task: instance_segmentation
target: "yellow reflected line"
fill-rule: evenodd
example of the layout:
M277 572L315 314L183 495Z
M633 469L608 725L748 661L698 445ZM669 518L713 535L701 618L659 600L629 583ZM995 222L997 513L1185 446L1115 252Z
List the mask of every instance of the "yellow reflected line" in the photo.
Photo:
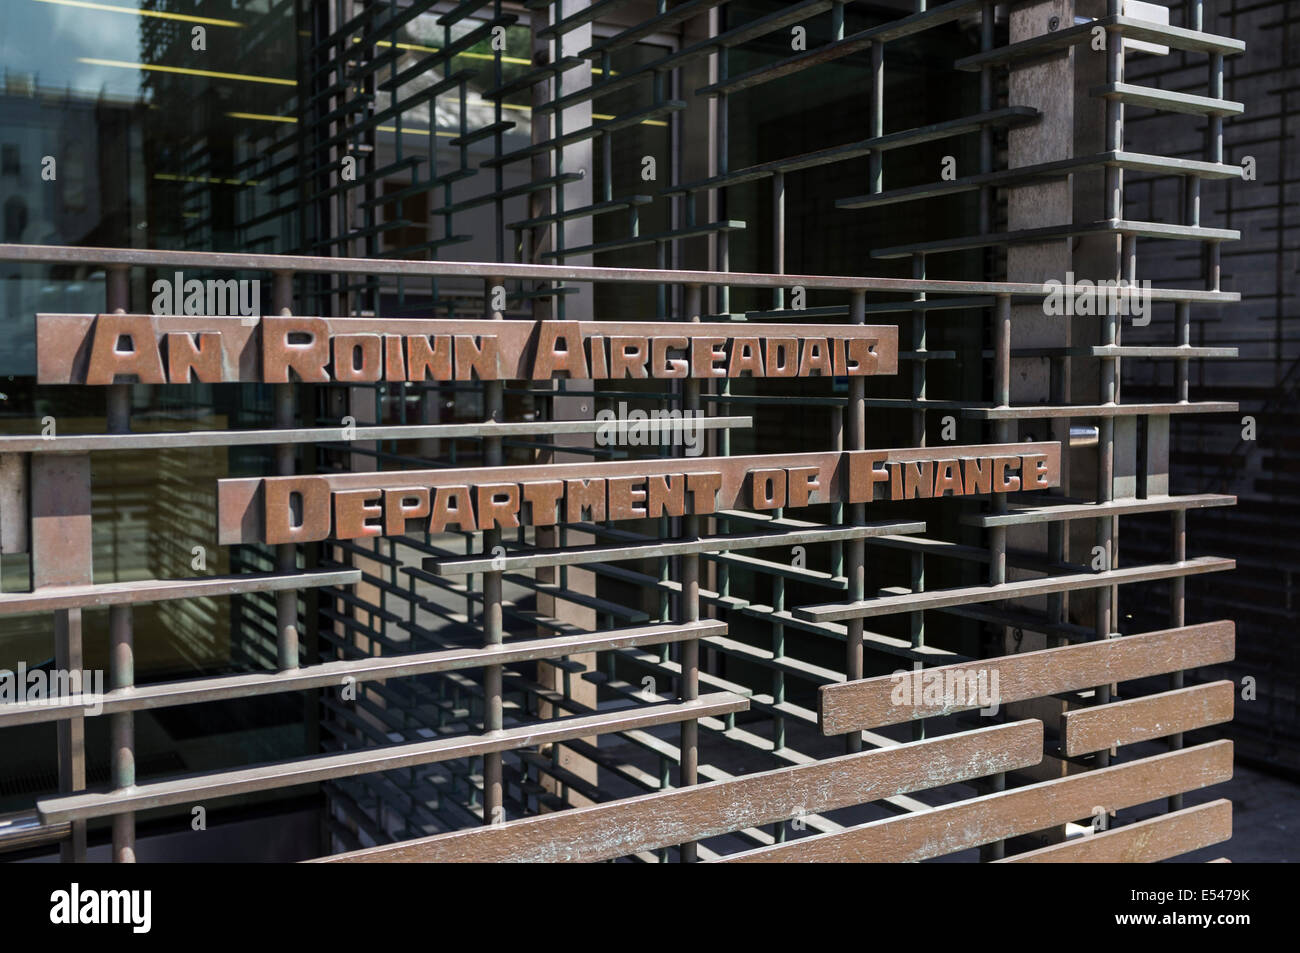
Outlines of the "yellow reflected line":
M532 107L520 104L502 103L502 109L532 113ZM654 126L667 126L667 122L659 120L644 120L639 124ZM592 118L596 120L610 120L618 118L612 115L592 113ZM483 100L479 100L469 104L490 108L496 104Z
M209 77L287 86L296 86L296 80L271 77L266 77L189 68L139 63L84 57L79 57L78 62L94 65L122 68L137 69L177 74Z
M175 174L155 173L153 179L167 181L190 182L244 186L255 186L261 183L257 180L248 180L226 179L198 176L187 176Z
M158 11L124 7L81 0L33 0L37 2L125 14L219 26L243 28L245 24L235 21Z
M532 107L518 104L502 103L502 109L515 110L525 112L533 112ZM654 126L667 126L667 121L649 120L642 120L639 124ZM613 115L592 113L592 119L597 120L611 120L619 118ZM479 106L490 107L495 104L481 100L470 104Z
M465 51L455 55L471 58L486 60L495 60L495 54L488 54ZM502 55L501 62L518 65L532 65L531 61L523 58Z
M428 136L430 130L417 128L406 128L401 131L405 134ZM460 134L452 131L438 130L435 136L451 138L456 138ZM396 133L398 131L396 127L390 126L377 126L377 131Z
M440 51L440 48L408 43L395 43L383 40L374 42L377 47L395 47L404 50L435 53ZM454 56L493 61L497 58L495 53L482 53L467 51L461 51ZM528 66L532 65L532 61L528 59L503 55L501 59L503 63ZM593 74L603 74L603 69L596 67L592 67ZM361 38L355 36L351 38L354 44L361 42ZM611 71L611 75L617 75L616 71ZM46 0L46 2L56 2L56 0Z
M224 114L228 117L260 121L269 121L287 123L298 123L298 118L264 114L231 111ZM406 134L421 135L426 136L430 133L425 129L408 127L401 131ZM435 135L447 138L457 138L460 134L454 131L438 130ZM655 120L645 120L642 124L661 126L666 126L667 122ZM393 126L378 126L376 130L384 132L397 132L397 128ZM602 114L593 114L593 119L607 120L615 117ZM529 107L518 106L512 108L523 109L529 109ZM484 102L483 105L491 105ZM502 104L508 107L510 104Z
M659 120L643 120L638 124L653 126L668 126L667 122ZM593 120L612 120L618 118L612 115L592 113Z
M274 115L243 112L228 112L224 115L233 118L246 119L264 121L270 121L286 123L298 123L297 118Z

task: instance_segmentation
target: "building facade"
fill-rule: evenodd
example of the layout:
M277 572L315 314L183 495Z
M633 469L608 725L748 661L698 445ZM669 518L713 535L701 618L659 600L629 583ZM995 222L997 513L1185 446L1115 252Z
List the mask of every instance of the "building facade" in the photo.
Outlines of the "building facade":
M54 701L18 692L2 706L1 841L16 859L864 859L1165 858L1227 840L1231 806L1213 795L1238 753L1263 762L1294 759L1294 651L1277 640L1290 610L1288 544L1262 527L1292 517L1284 459L1293 341L1286 314L1295 275L1287 94L1290 24L1284 3L985 2L406 2L20 0L1 11L0 200L4 208L0 479L0 667L55 679L84 670L91 688Z

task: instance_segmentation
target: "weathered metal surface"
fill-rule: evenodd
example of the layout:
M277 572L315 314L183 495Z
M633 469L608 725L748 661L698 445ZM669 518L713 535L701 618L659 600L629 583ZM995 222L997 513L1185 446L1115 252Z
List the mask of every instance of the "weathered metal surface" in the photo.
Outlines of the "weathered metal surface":
M1232 834L1232 803L1225 798L1162 815L1114 829L1076 837L1067 842L1014 855L997 862L1006 863L1154 863L1229 840Z
M0 554L8 555L27 552L29 544L28 510L29 492L27 461L20 455L0 445Z
M598 861L816 812L873 801L891 795L937 786L1036 763L1041 758L1042 722L1026 720L934 739L852 754L793 767L657 793L337 856L328 861L485 862Z
M30 539L33 583L36 588L84 586L92 577L92 521L89 456L73 455L56 458L36 457L31 462L30 504L31 508ZM17 594L0 594L0 615L5 612L4 606L11 600L25 598ZM35 609L75 607L81 603L65 602L57 605L35 605Z
M1232 777L1232 742L1219 741L1145 759L943 805L925 812L868 823L836 833L807 838L722 858L729 862L912 862L933 858L1073 821L1091 820L1095 807L1110 812L1226 781Z
M606 733L674 723L687 718L722 715L747 709L749 701L735 694L720 692L683 702L646 705L618 711L546 721L507 728L490 734L448 737L423 742L376 747L212 773L138 784L132 789L97 792L39 800L36 806L44 823L91 818L303 784L480 755Z
M908 691L905 703L900 704L900 686L905 679L946 686L954 676L982 676L986 685L995 685L1000 705L1100 685L1226 662L1235 657L1235 623L1222 621L1061 647L905 673L823 686L820 691L822 732L830 735L984 707L983 701L952 703L946 690L938 700L927 701L925 691Z
M1211 683L1069 712L1062 716L1063 751L1068 756L1076 756L1099 750L1167 736L1232 720L1234 704L1234 684L1228 680Z

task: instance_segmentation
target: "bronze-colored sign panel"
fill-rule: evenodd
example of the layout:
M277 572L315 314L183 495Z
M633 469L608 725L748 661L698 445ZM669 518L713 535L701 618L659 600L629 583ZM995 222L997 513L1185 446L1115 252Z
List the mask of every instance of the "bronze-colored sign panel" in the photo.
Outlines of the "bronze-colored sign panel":
M714 513L721 509L742 508L760 511L838 501L863 502L1036 490L1060 485L1060 443L1009 444L684 459L657 459L515 467L383 472L220 480L218 487L219 543L224 544L255 542L279 543L399 535L408 531L470 531L593 520L623 520Z
M274 316L244 318L123 314L70 315L37 315L38 383L46 384L285 382L353 383L487 380L737 378L896 375L899 335L895 325L860 325L546 321L350 318Z

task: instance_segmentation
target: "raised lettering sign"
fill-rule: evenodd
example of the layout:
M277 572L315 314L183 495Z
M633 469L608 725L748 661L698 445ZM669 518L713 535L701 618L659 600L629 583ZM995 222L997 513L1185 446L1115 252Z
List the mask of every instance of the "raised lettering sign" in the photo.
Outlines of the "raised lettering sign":
M735 378L894 375L897 371L897 326L856 325L618 322L346 318L271 316L256 318L121 314L75 315L37 315L38 383L46 384L286 382L351 383L489 380Z
M1009 444L684 459L659 459L491 468L378 472L220 480L218 490L219 543L228 544L255 542L280 543L400 535L407 532L473 531L578 522L712 514L722 509L745 508L758 511L802 507L835 501L866 502L1039 490L1060 485L1060 443Z

